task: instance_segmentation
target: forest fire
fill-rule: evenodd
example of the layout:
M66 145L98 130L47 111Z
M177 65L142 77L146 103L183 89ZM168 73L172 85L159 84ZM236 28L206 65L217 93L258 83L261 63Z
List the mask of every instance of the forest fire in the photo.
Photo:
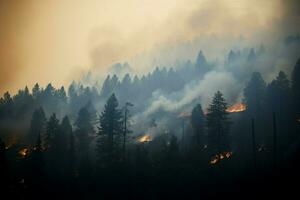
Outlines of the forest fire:
M152 137L148 134L145 135L138 139L140 140L137 140L141 143L149 142L152 141Z
M22 149L18 152L21 157L24 158L28 156L29 154L29 148L24 148Z
M210 161L211 166L212 165L216 164L220 161L226 158L228 159L229 158L232 156L233 152L224 152L218 155L213 156Z
M242 112L246 110L246 105L242 103L239 103L235 104L225 110L230 113L237 112Z

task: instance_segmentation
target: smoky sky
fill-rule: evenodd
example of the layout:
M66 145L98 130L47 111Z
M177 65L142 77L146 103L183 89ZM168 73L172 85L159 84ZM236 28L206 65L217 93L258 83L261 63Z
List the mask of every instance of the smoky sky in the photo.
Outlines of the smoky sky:
M291 34L299 33L300 21L299 14L300 7L297 0L171 0L160 1L156 0L130 0L126 1L118 0L90 0L86 1L80 0L46 0L42 1L36 0L0 0L0 93L9 90L15 92L26 85L31 87L36 81L44 85L50 81L56 86L68 84L72 79L76 79L84 70L93 70L105 74L109 66L116 62L130 61L140 74L147 68L155 67L152 62L157 57L161 56L165 49L187 43L192 43L198 39L214 36L218 38L215 43L210 41L207 46L211 46L230 43L236 38L243 37L250 43L258 44L263 42L270 43ZM182 53L179 50L175 56L166 57L171 60L195 57L194 51ZM194 50L202 47L195 46ZM162 55L169 55L167 51ZM208 58L212 57L208 52Z

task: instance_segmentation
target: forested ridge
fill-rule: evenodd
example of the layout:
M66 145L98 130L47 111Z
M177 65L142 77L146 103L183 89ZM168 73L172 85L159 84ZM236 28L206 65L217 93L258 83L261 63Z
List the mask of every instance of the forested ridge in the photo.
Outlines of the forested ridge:
M187 62L182 68L157 68L149 74L140 76L128 74L121 78L117 75L108 75L101 86L93 85L86 86L80 82L72 82L68 88L55 88L50 83L44 88L37 83L31 88L20 89L14 96L7 92L0 98L0 166L2 195L23 199L54 198L100 198L151 199L162 198L213 197L230 194L241 194L248 191L250 196L261 192L265 195L282 187L282 193L294 189L292 183L278 182L298 177L297 172L300 143L300 59L294 64L291 74L279 70L273 81L267 82L259 71L251 70L244 74L237 72L241 85L243 99L233 98L228 101L221 90L214 90L207 107L203 106L201 96L174 110L157 105L153 99L156 93L177 97L177 91L186 90L186 85L194 81L205 79L205 75L214 69L214 63L207 61L201 50L195 62ZM262 48L256 52L252 49L244 56L241 52L230 51L225 64L229 69L242 62L248 67L254 65L266 51Z

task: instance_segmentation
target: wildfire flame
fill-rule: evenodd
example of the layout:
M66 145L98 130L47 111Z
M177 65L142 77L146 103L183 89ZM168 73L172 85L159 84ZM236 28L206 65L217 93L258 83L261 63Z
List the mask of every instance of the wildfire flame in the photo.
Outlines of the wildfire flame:
M237 112L242 112L246 110L246 105L242 103L239 103L235 104L225 110L230 113Z
M218 155L216 155L211 158L210 163L212 165L216 164L222 160L226 158L227 159L231 157L233 153L234 152L224 152Z
M141 143L149 142L152 141L152 137L148 134L145 135L141 137L140 137L138 141Z
M22 149L18 152L21 157L24 158L28 156L29 154L29 149L28 148L24 148Z

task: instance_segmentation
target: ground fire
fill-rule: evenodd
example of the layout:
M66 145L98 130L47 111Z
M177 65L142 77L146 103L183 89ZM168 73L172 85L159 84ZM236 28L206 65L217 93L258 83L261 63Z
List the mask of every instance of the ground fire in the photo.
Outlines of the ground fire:
M218 155L213 156L210 161L210 164L213 165L217 163L226 158L227 159L231 157L233 153L234 152L224 152Z
M242 103L239 103L235 104L225 110L230 113L237 112L242 112L246 110L246 105Z
M26 147L22 149L18 152L21 157L24 158L28 156L30 152L29 148Z
M139 142L142 143L148 142L152 141L152 137L148 134L147 134L143 136L138 139Z

